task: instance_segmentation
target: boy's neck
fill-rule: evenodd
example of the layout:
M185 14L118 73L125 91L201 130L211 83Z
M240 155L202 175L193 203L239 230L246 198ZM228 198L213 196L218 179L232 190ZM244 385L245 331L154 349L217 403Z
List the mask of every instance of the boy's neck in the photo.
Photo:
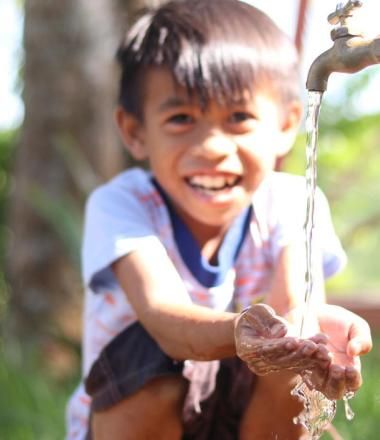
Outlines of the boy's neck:
M189 230L196 241L203 257L211 264L216 263L218 251L231 224L218 226L197 223L197 228L194 228L194 222L189 222L188 216L183 216L181 212L177 209L161 186L160 185L155 178L152 178L154 184L159 191L161 195L165 200L169 208L174 211L176 215L180 217L183 222Z
M211 264L217 264L217 260L218 252L228 228L224 224L223 228L219 227L205 225L201 225L196 231L192 230L191 231L200 248L202 256ZM186 223L186 219L182 219Z

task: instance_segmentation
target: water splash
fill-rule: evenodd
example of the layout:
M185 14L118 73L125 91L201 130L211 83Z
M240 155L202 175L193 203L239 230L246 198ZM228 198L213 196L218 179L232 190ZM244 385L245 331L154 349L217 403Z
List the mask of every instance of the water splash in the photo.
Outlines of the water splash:
M304 409L299 416L294 418L294 423L303 425L311 436L311 440L318 440L335 417L336 411L336 401L328 400L323 394L318 391L310 389L305 382L301 382L292 390L291 394L297 397L304 404Z

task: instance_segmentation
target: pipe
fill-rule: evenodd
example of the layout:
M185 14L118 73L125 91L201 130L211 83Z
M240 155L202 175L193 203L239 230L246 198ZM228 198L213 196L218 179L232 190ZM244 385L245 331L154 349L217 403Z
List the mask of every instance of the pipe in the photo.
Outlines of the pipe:
M331 73L335 72L344 73L355 73L369 66L380 63L380 38L371 39L369 40L356 36L350 36L336 39L333 47L326 51L316 58L310 67L306 83L306 88L310 91L318 91L322 92L326 91L329 77Z
M309 70L306 84L306 88L310 91L318 91L323 93L327 89L328 79L331 73L335 72L346 73L355 73L369 66L380 63L380 37L370 39L365 37L353 27L354 12L362 6L362 2L357 0L349 0L346 5L338 4L336 11L328 16L328 21L332 24L339 24L330 34L334 43L332 47L317 57L312 64Z

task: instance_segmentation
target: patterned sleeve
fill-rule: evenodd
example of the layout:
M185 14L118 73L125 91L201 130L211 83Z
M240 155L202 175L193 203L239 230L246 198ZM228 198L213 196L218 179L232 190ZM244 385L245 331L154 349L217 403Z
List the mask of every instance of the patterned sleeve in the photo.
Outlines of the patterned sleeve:
M329 204L325 195L320 189L317 189L316 195L317 199L316 226L316 238L321 240L323 255L323 269L325 278L331 277L342 270L345 266L347 261L347 257L339 238L336 234L331 215Z
M281 182L284 178L279 179L273 192L277 196L272 198L276 206L275 215L276 220L272 232L272 255L277 258L281 249L288 244L296 240L305 242L305 233L304 226L306 218L306 200L305 179L299 176L290 176L289 182ZM321 189L317 188L315 196L314 226L313 235L313 245L314 249L319 249L323 258L323 271L326 278L330 277L344 268L347 258L334 228L328 201Z
M116 282L110 265L121 257L143 246L161 246L148 212L141 202L131 193L114 185L106 184L94 191L89 198L86 205L82 250L82 272L85 285L90 287L95 292Z

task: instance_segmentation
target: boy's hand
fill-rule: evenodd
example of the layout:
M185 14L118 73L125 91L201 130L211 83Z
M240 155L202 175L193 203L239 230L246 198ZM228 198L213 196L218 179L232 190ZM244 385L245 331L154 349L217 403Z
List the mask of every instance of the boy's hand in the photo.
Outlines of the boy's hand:
M338 399L344 396L348 391L355 391L360 388L362 381L359 356L368 353L372 347L372 341L369 327L366 321L361 318L357 315L341 307L326 304L321 306L318 311L318 318L320 329L328 338L327 345L331 358L331 363L327 369L316 367L312 372L310 379L310 386L319 390L330 399Z
M286 336L289 327L285 320L277 316L271 307L263 304L259 304L251 307L238 317L235 328L235 341L237 354L256 375L263 375L284 370L289 370L300 373L306 370L312 370L318 366L318 370L325 371L331 361L325 344L327 340L322 334L309 339L303 339Z
M237 355L246 362L248 366L255 374L262 375L283 370L290 370L300 374L309 386L318 390L331 399L340 399L349 391L355 391L360 388L362 380L360 370L360 355L368 353L372 347L372 341L369 327L365 320L344 308L325 304L319 307L317 317L320 329L323 335L319 334L308 339L302 339L286 336L289 332L289 325L281 318L275 315L274 311L269 306L261 304L253 306L237 318L235 329L235 336Z

